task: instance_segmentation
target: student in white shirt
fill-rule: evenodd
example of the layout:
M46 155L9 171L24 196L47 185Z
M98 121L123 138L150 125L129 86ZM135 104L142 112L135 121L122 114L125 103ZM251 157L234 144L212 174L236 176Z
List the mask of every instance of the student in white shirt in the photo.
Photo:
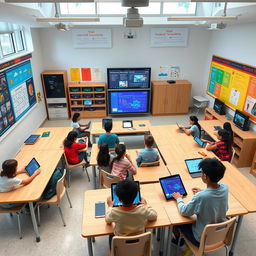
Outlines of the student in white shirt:
M30 183L39 173L40 175L40 170L35 171L33 175L32 176L25 179L24 180L16 177L17 175L22 173L26 173L25 169L24 168L18 171L17 170L18 163L17 160L13 159L8 159L10 160L5 160L2 165L2 170L0 174L0 192L8 192L16 189L24 185L26 185ZM14 203L16 204L0 204L0 208L10 208L17 207L22 204L20 204Z

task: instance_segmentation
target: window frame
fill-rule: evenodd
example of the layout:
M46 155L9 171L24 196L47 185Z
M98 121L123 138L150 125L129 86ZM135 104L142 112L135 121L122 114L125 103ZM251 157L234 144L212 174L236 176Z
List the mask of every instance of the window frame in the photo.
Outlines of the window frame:
M3 58L8 57L11 55L15 54L16 52L15 44L14 43L13 32L3 32L5 33L0 33L0 35L9 35L9 38L11 43L10 47L11 46L13 51L11 53L5 54L4 55L2 43L0 38L0 40L1 50Z

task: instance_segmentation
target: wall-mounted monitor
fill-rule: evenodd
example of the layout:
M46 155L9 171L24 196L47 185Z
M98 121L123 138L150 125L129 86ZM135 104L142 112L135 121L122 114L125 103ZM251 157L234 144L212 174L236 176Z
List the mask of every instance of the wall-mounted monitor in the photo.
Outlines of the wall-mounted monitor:
M141 90L132 90L128 91L109 91L108 93L109 107L109 113L110 115L119 114L119 115L124 114L144 114L149 113L150 109L150 91L148 90L143 91Z
M225 106L224 102L223 102L216 98L214 102L214 104L213 108L215 111L217 113L221 115L225 115Z
M108 84L108 89L111 90L120 89L124 90L131 89L149 89L151 84L150 81L151 72L151 68L108 68L107 70Z
M242 130L245 131L249 130L249 116L248 116L244 114L238 110L236 110L233 121L236 126Z

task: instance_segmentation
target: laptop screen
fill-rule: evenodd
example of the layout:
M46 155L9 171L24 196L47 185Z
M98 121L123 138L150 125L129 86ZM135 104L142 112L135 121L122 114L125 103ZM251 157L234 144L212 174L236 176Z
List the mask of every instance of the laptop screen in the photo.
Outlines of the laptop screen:
M25 168L25 169L29 176L32 176L35 171L40 168L40 166L36 159L34 157Z
M114 201L114 202L113 206L115 207L124 205L121 203L123 202L120 202L115 192L116 185L117 185L116 183L112 183L111 186L111 191L112 201ZM137 194L133 202L133 204L138 204L141 200L140 189L139 189ZM139 188L139 183L137 180L136 182L138 185Z
M186 165L188 170L190 174L195 173L201 173L201 171L198 166L199 164L202 160L202 158L196 158L194 159L189 159L185 160Z
M29 138L23 143L28 144L29 143L30 144L34 143L40 136L41 135L30 135Z
M172 195L174 192L178 192L182 195L187 195L187 193L184 186L182 181L180 175L172 175L174 176L170 176L162 178L159 179L162 189L166 199L171 199L173 198Z

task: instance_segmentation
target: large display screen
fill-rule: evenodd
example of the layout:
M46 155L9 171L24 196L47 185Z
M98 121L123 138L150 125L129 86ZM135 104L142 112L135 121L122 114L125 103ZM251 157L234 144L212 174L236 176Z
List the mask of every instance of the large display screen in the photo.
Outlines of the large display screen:
M148 113L149 111L149 101L150 91L109 91L108 97L109 101L109 114L115 114L140 113Z
M108 68L107 72L108 76L108 89L146 89L150 88L150 80L151 68Z

